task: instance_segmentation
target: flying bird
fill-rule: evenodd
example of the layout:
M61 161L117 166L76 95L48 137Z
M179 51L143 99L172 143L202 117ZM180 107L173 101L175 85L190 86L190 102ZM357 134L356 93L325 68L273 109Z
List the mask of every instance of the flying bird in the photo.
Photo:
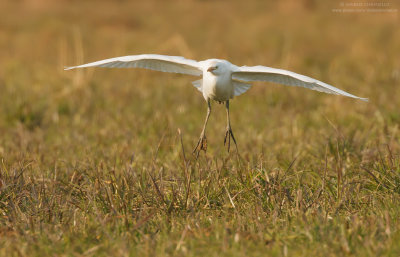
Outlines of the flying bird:
M200 137L196 146L193 152L198 156L201 150L207 151L206 127L211 111L211 99L220 103L225 103L227 116L227 124L224 141L224 145L226 145L229 153L231 137L235 145L237 151L237 144L230 124L229 107L229 100L244 93L251 87L250 82L257 81L261 81L272 82L290 86L299 86L326 93L346 96L368 102L368 98L361 98L334 87L318 80L286 70L267 67L265 66L237 66L225 60L219 59L210 59L202 61L197 61L178 56L173 56L150 54L145 54L141 55L135 55L112 58L71 67L66 67L65 70L69 70L77 68L97 67L120 68L142 68L166 72L186 74L200 77L202 78L191 83L203 94L208 107L206 117Z

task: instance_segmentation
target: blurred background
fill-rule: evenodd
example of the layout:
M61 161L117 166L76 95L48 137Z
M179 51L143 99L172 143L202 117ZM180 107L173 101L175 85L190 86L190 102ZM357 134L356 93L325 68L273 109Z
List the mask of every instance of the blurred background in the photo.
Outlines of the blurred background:
M399 128L400 120L400 58L399 1L369 2L299 0L261 1L156 1L0 0L0 239L0 255L64 254L90 256L107 250L109 254L151 256L156 252L186 255L193 248L192 254L216 256L248 255L249 250L264 256L266 249L280 256L299 254L305 256L332 255L395 255L399 240L400 150ZM231 121L241 156L240 162L224 149L225 108L215 103L208 127L208 151L195 161L190 153L198 139L206 113L206 104L202 96L191 84L195 77L136 69L84 69L64 71L64 67L119 56L145 53L180 55L197 60L222 57L237 65L262 65L289 70L318 79L355 95L370 98L369 103L343 97L269 83L255 83L251 90L231 101ZM182 143L177 129L182 132Z
M233 127L241 143L249 135L254 135L247 140L264 140L260 145L272 143L274 130L284 135L299 131L315 123L310 129L319 129L318 126L330 126L328 120L334 124L355 121L352 126L359 126L359 122L365 122L363 129L377 123L397 126L400 120L398 109L399 99L400 59L399 6L397 1L367 4L344 1L323 2L310 0L299 1L289 0L276 2L258 1L65 1L36 0L11 1L3 0L0 4L0 74L1 100L0 127L4 131L19 129L30 131L55 132L67 124L79 126L63 135L69 138L77 130L85 135L102 132L104 135L125 123L128 132L135 123L141 122L141 130L166 128L173 134L179 126L195 140L204 118L206 106L200 93L191 86L191 77L140 70L117 70L95 69L63 71L63 67L117 56L149 53L180 55L198 60L213 58L225 58L238 65L263 65L286 69L318 79L359 96L371 98L369 104L306 90L259 82L246 94L235 99L232 104ZM211 120L211 134L222 137L224 125ZM18 137L9 140L3 136L3 150L13 146ZM222 110L213 115L222 118L224 114Z

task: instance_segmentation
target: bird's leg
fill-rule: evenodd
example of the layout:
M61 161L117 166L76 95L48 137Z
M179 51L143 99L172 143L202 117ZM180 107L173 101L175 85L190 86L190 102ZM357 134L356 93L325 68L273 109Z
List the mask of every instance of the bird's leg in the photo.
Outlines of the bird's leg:
M231 128L230 122L229 107L229 100L227 100L226 103L227 121L227 127L224 140L224 144L225 146L227 142L227 148L229 153L230 147L230 138L232 137L234 144L235 142L236 151L238 151L238 150L235 138L233 132Z
M209 98L207 101L208 108L207 111L207 115L205 121L199 140L194 150L193 149L193 154L197 153L196 154L196 158L198 157L201 150L207 151L207 142L205 133L208 120L211 113L211 104Z

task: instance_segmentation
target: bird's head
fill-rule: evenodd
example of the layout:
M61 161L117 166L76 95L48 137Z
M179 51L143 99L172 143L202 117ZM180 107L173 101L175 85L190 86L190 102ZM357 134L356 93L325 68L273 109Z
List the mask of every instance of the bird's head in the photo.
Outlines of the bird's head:
M205 68L204 70L208 73L209 71L212 75L216 76L219 76L227 74L230 74L232 64L229 62L224 60L218 59L210 59L203 62L203 67Z
M226 72L227 70L226 64L225 66L224 63L219 61L213 61L208 64L207 72L209 72L213 74L214 75L220 75Z
M218 67L217 65L213 66L210 66L207 70L207 72L211 72L212 73L219 68Z

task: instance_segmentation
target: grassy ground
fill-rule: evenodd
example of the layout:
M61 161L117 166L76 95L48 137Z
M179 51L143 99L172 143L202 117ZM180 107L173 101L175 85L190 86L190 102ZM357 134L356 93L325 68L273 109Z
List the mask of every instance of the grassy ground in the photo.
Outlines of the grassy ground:
M331 10L341 7L340 2L322 3L315 1L284 1L274 4L261 1L207 1L161 2L43 1L3 1L0 5L0 115L0 256L129 256L175 255L187 256L400 256L400 148L399 125L400 38L398 13L338 13ZM192 77L139 70L91 70L63 71L61 67L121 55L155 53L185 56L199 60L213 57L226 58L239 65L261 64L287 69L314 77L357 95L371 98L368 103L307 90L257 82L251 90L231 102L231 118L240 153L227 153L223 146L225 115L223 106L214 103L208 130L209 150L196 161L190 152L197 141L206 112L206 104L197 90L191 86ZM391 8L400 8L391 0Z

